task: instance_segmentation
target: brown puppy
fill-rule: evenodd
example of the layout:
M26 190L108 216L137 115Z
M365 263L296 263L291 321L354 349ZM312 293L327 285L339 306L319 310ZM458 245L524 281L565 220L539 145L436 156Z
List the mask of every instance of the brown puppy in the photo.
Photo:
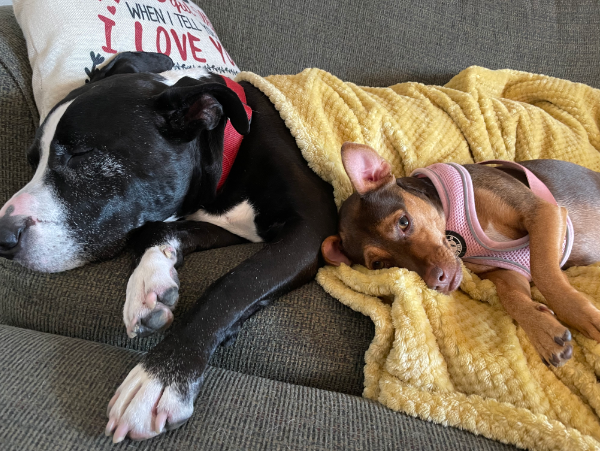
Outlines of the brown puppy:
M530 277L547 300L549 308L532 300L529 278L517 271L469 262L464 264L475 273L494 282L501 302L507 312L525 331L545 362L559 367L572 356L571 333L557 319L600 343L600 312L585 296L570 285L560 266L567 229L567 209L574 228L573 248L563 267L589 264L600 261L600 174L571 163L555 160L533 160L520 163L545 184L560 206L555 205L535 195L529 188L524 174L513 170L479 165L463 165L472 179L475 209L482 231L492 240L500 243L519 239L529 235ZM448 293L458 288L462 278L461 265L454 246L446 239L446 217L438 191L429 178L407 177L396 179L391 172L391 166L368 146L345 142L342 148L342 161L355 190L340 208L339 235L330 236L323 242L322 252L327 262L333 265L359 263L371 269L402 267L417 272L432 289Z

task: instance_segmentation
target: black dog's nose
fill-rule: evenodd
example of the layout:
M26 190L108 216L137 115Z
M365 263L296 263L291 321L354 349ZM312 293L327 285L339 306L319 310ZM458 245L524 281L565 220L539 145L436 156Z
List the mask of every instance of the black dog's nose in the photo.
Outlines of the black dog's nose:
M20 216L8 216L6 215L0 219L0 256L6 257L10 258L18 250L18 246L21 239L26 228L26 221L24 217Z

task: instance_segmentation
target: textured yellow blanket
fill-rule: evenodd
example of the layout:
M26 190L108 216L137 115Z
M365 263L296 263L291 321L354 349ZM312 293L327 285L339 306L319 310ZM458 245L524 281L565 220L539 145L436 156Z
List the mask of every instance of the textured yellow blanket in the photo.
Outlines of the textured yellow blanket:
M500 305L493 285L464 270L462 288L449 297L428 289L417 274L401 269L369 271L359 266L323 267L316 278L326 291L348 306L368 316L375 322L375 336L366 354L364 396L378 401L393 409L434 422L459 427L487 437L529 449L562 450L600 449L600 386L595 376L600 374L600 345L574 332L574 356L563 368L546 368L520 328L516 326ZM472 66L456 76L444 88L407 82L387 88L366 88L343 82L328 73L310 68L297 75L261 77L247 72L237 76L261 89L277 107L312 169L333 186L338 206L353 190L341 164L340 149L342 142L351 141L369 144L390 162L397 178L434 162L452 161L462 163L492 159L522 160L540 158L566 159L600 172L600 91L586 86L545 76L507 70L494 71ZM568 269L567 273L572 284L600 305L600 265ZM534 299L544 302L540 293L534 288ZM391 307L381 297L392 297Z

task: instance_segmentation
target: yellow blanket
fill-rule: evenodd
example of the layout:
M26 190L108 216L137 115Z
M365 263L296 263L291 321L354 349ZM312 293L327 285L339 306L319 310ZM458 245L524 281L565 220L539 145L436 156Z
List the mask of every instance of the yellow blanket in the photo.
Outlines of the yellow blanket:
M434 422L459 427L484 436L529 449L558 450L600 449L600 386L595 376L600 374L600 345L574 332L574 356L563 368L546 368L521 329L502 311L492 282L481 280L465 269L461 289L449 297L428 289L417 274L401 269L369 271L360 266L323 267L316 278L326 291L353 309L369 316L375 322L375 336L366 354L364 396L378 401L393 409ZM297 75L261 77L251 73L240 73L238 81L247 80L264 92L277 107L312 169L333 186L337 206L353 192L340 160L341 143L351 141L369 144L390 162L397 178L435 162L453 161L463 163L493 159L521 160L543 158L568 160L600 172L600 91L587 86L540 75L507 70L494 71L472 66L459 74L443 87L405 83L386 88L366 88L343 82L322 70L308 69ZM572 268L567 271L571 283L600 306L600 265ZM545 302L539 291L533 288L534 299ZM391 307L381 297L392 297Z

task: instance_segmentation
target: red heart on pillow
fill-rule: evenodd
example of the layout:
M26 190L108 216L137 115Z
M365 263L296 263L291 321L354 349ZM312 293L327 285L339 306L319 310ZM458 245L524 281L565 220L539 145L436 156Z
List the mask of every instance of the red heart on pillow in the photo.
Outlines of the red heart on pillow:
M108 6L107 8L110 13L114 15L116 12L116 7L112 6Z
M120 0L114 0L118 5L120 2Z

